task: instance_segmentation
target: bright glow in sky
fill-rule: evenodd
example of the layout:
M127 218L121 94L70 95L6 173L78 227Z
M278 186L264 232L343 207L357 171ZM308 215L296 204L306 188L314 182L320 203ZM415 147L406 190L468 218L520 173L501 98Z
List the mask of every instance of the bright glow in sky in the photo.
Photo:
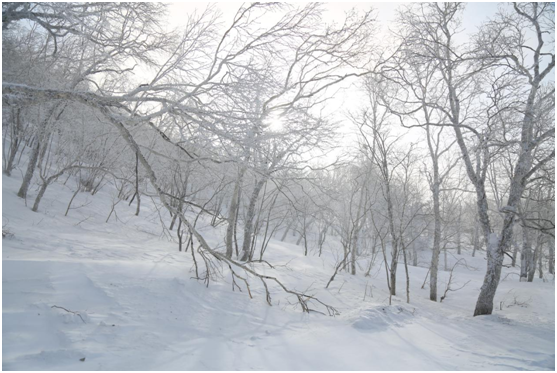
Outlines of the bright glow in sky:
M364 11L374 8L379 29L377 37L378 44L387 43L391 40L388 36L389 28L393 28L398 8L405 3L395 2L330 2L322 4L326 10L323 19L327 23L344 21L344 13L354 8ZM347 145L355 145L355 127L346 117L348 112L357 112L366 102L365 96L355 87L346 85L345 89L341 90L327 105L328 110L331 114L331 119L342 122L341 133L338 141ZM463 33L461 41L466 41L467 36L477 30L479 25L497 12L500 3L467 3L462 19L462 27ZM173 28L178 27L187 19L187 15L196 11L201 12L211 3L205 2L182 2L180 3L172 3L170 9L170 21L169 26ZM222 13L222 20L225 27L229 26L237 11L242 4L241 2L223 2L214 4ZM423 131L419 129L412 129L412 136L407 137L408 141L423 138ZM292 5L302 6L306 3L299 2ZM397 131L407 131L398 127ZM279 126L278 121L274 126Z

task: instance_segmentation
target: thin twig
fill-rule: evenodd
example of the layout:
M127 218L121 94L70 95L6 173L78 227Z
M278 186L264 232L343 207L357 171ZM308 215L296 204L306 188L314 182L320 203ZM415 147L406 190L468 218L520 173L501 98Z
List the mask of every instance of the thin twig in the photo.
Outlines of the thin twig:
M69 313L75 314L75 315L79 316L83 323L87 323L85 321L79 312L72 311L60 306L54 305L50 307L52 308L56 308L61 309Z

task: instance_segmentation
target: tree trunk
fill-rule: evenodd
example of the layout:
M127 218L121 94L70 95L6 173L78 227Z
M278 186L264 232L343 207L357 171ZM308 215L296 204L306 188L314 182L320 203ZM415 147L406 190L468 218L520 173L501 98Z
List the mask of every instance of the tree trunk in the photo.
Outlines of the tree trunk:
M45 182L44 181L35 200L32 210L33 212L37 212L41 200L47 188L48 184Z
M473 241L473 248L472 257L475 257L476 251L479 250L480 244L479 224L477 220L475 223Z
M324 243L326 239L328 229L330 224L328 223L326 223L323 229L320 231L318 241L318 248L319 252L318 256L320 257L322 254L322 250Z
M26 198L28 189L34 173L37 163L40 151L40 141L37 141L36 145L32 149L27 168L20 188L17 195L21 198Z
M410 281L408 269L407 258L406 251L406 247L403 242L402 245L402 247L404 263L405 268L406 282L406 287L407 303L410 303Z
M74 199L79 192L80 190L80 185L78 184L76 191L74 193L71 198L69 202L64 216L67 216L71 207L71 205Z
M305 219L304 217L304 221L302 225L302 232L300 232L300 235L297 241L296 240L296 245L299 246L302 240L305 233Z
M511 263L512 267L515 267L516 265L516 261L518 253L519 248L517 242L513 240L513 242L512 244L514 248L512 257L512 261Z
M244 235L242 249L241 261L247 261L250 255L253 230L253 222L255 215L255 209L259 194L262 188L265 184L268 178L264 177L257 182L253 190L249 203L246 218L244 229Z
M534 103L540 84L541 78L536 71L536 76L532 82L528 98L525 106L524 115L521 128L521 147L520 152L511 181L509 191L509 196L505 208L511 211L505 213L502 231L498 244L497 250L491 258L488 254L488 272L492 270L494 273L486 273L474 315L492 314L493 301L500 278L503 261L504 253L508 251L509 246L512 239L515 214L520 202L525 186L527 176L532 168L532 151L534 147L532 143L532 130L534 122Z
M543 245L544 244L540 245L538 256L538 264L539 278L542 279L543 279L543 260L542 262L543 256Z
M18 108L15 113L14 125L10 126L12 129L10 133L10 146L8 147L9 151L6 164L4 168L4 171L7 176L11 176L11 172L15 166L14 160L19 149L21 140L21 133L22 131L20 109ZM6 147L4 143L4 150Z
M491 314L493 307L493 300L500 278L501 268L503 261L503 255L495 245L499 242L497 235L491 232L491 226L488 211L488 207L487 196L485 190L484 180L480 179L476 179L475 186L476 190L478 214L480 225L483 231L486 246L487 264L487 268L482 287L475 307L474 316L486 314Z
M432 257L430 269L430 301L437 301L437 286L438 268L440 252L441 230L441 216L440 212L439 189L439 185L436 183L433 187L433 198L434 220L434 231Z
M528 278L528 271L531 260L532 253L531 250L531 245L530 241L529 232L527 228L523 227L523 247L521 253L521 259L520 278L520 282L525 282Z
M459 213L457 223L457 255L461 255L461 232L462 228L461 221L461 216L462 214L460 204L459 207Z
M484 284L481 289L479 297L477 301L474 316L491 314L493 309L493 301L501 275L501 271L504 257L499 248L499 241L496 234L492 233L489 237L487 245L488 268L484 280Z
M365 218L365 214L361 216L362 205L364 201L364 194L365 188L362 186L359 200L356 218L354 230L352 247L351 254L351 274L356 276L356 261L358 253L358 247L359 233L362 225L365 222L361 221Z
M179 246L179 250L181 253L182 249L182 245L183 241L182 242L183 234L181 227L181 220L180 218L177 229L177 234Z
M226 242L226 258L232 258L234 250L233 243L234 229L236 224L238 207L239 205L239 199L240 187L243 176L244 170L241 170L236 181L231 202L228 209L228 223L225 242Z
M389 228L391 235L391 255L390 282L390 295L395 297L396 293L396 276L398 260L398 239L396 235L394 220L394 215L391 196L390 191L390 187L388 177L388 173L385 181L387 208L389 223ZM383 166L385 170L388 170L387 165L386 158L383 161Z
M539 232L536 241L536 246L533 255L530 256L530 259L528 269L528 282L533 282L535 275L537 262L539 261L539 257L541 257L541 238Z
M136 155L136 159L135 172L136 176L135 185L137 200L137 206L136 210L135 215L138 216L140 212L140 200L139 181L139 167L138 169L139 162L139 158L137 154Z
M280 240L283 243L286 238L288 233L292 226L294 221L292 220L290 220Z
M444 247L443 245L444 262L444 271L448 271L448 265L447 248L447 243L445 243Z
M555 257L555 245L554 240L552 237L549 242L549 248L548 267L548 272L553 275L555 275L555 263L554 265Z
M23 179L22 184L18 192L18 197L22 198L26 198L29 187L35 170L38 162L39 156L41 152L41 145L44 141L46 137L46 127L51 117L58 106L57 104L48 111L48 112L44 120L40 122L38 127L38 131L36 135L36 143L32 150L29 160L27 169Z

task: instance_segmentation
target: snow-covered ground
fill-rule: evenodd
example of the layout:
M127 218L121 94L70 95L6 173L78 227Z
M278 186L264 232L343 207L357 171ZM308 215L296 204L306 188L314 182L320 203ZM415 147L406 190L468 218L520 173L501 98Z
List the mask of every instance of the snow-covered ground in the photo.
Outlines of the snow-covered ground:
M27 203L15 195L22 179L15 174L11 177L3 176L3 223L13 236L3 239L2 353L4 370L427 370L555 370L555 290L553 276L530 283L518 283L517 268L505 269L496 299L494 315L474 318L472 314L485 269L484 252L475 258L464 252L468 268L460 265L455 271L455 288L469 282L462 290L450 293L442 303L429 302L427 285L421 288L428 269L410 266L411 302L406 304L404 267L399 268L398 295L389 307L384 271L379 260L370 277L340 273L328 289L324 289L335 264L334 250L323 255L303 257L302 247L273 240L264 258L274 264L289 264L268 270L262 263L255 266L259 271L275 275L289 287L312 294L341 311L337 317L302 313L294 298L271 286L273 306L267 306L260 282L251 279L253 300L245 292L233 291L229 271L223 269L222 277L206 285L193 279L191 253L178 252L176 242L162 230L158 210L148 197L143 197L141 215L134 217L135 203L130 208L124 201L116 206L118 221L114 215L106 222L115 192L107 185L96 197L81 192L72 204L76 208L63 217L72 192L70 187L56 184L49 187L37 214L30 210L36 190L31 190ZM213 247L222 246L223 228L213 229L201 220L202 231ZM440 274L440 291L444 290L449 273ZM161 212L163 220L169 221L168 214ZM423 263L427 261L428 252L423 252Z

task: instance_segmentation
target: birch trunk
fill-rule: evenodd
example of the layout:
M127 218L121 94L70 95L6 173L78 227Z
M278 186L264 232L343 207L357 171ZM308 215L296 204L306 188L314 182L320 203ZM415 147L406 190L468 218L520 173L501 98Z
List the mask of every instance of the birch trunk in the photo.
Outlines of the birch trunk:
M36 138L37 143L32 149L27 168L20 188L17 195L21 198L26 198L28 190L36 168L38 163L42 148L46 149L46 146L43 146L45 141L48 136L47 129L48 124L55 112L59 106L59 104L56 104L48 111L44 119L39 123ZM63 110L58 114L58 118L62 114Z
M440 251L441 229L441 217L440 210L439 191L439 187L438 183L435 183L432 189L433 195L434 221L434 235L431 265L430 268L430 300L437 301L437 290L438 274L438 270ZM434 174L435 172L435 165L434 167Z
M365 189L362 185L358 206L355 224L354 230L352 247L351 254L351 274L356 276L356 261L358 253L358 248L359 232L363 224L360 220L364 219L365 215L361 217L362 204L364 199L364 193Z
M474 231L473 244L473 248L472 257L475 257L476 251L479 250L480 243L479 230L479 225L477 221L475 223Z
M240 186L243 178L244 170L245 169L241 169L239 174L234 187L232 199L228 211L228 224L227 228L225 241L226 245L226 254L225 254L227 258L232 258L234 250L233 243L234 245L234 229L236 224L239 202Z
M386 188L387 204L389 223L391 235L391 255L390 282L390 295L395 297L396 293L396 275L398 260L398 240L396 234L394 223L394 215L390 190L389 182L386 180Z
M511 263L512 267L515 267L516 265L516 261L518 253L519 248L517 242L513 240L512 244L514 248L512 257L512 261Z
M529 231L527 228L523 227L523 245L521 255L520 281L523 282L527 281L528 277L528 270L531 260L532 253L531 252L531 244L530 240Z
M251 246L253 231L253 222L255 215L255 209L258 198L261 190L268 178L264 177L257 182L251 195L248 207L244 229L244 235L242 249L241 261L247 261L249 258L251 250Z
M535 278L536 267L537 263L541 257L541 238L539 234L538 235L536 242L536 247L535 247L533 255L530 256L530 259L528 269L528 282L533 282L534 276Z
M553 275L555 275L555 267L554 269L555 263L554 265L555 257L555 247L554 238L551 238L549 242L549 248L548 267L548 272Z

